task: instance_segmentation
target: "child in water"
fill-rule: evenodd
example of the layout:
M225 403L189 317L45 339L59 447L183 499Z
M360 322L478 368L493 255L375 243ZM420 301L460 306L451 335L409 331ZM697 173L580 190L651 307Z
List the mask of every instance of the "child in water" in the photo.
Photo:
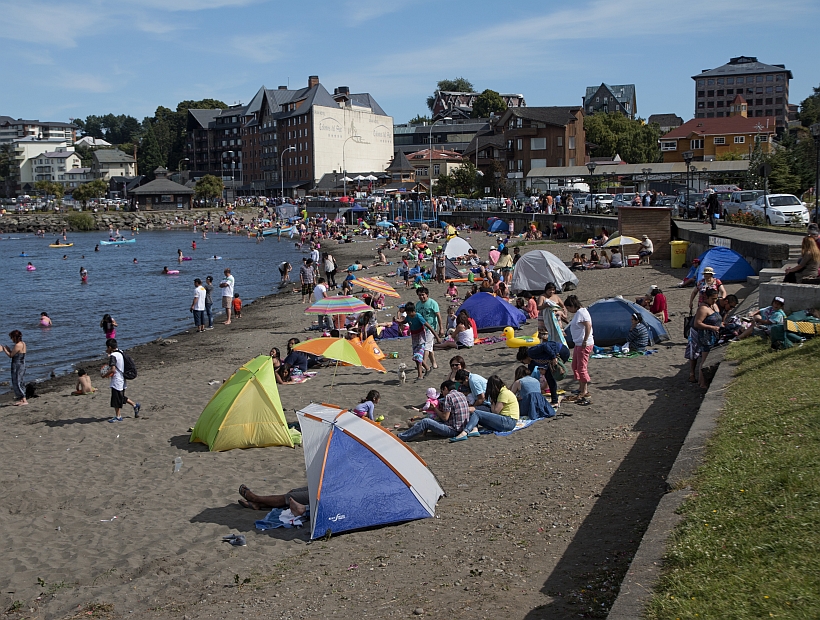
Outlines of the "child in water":
M353 408L352 413L362 418L367 417L372 421L376 421L375 414L375 405L379 403L380 397L380 393L376 390L370 390L362 401ZM381 415L380 418L384 419Z
M90 376L87 373L82 367L77 369L78 377L75 389L71 394L74 395L80 395L91 394L97 391L91 384Z
M40 326L45 327L51 327L52 325L52 321L46 312L41 312L40 319Z

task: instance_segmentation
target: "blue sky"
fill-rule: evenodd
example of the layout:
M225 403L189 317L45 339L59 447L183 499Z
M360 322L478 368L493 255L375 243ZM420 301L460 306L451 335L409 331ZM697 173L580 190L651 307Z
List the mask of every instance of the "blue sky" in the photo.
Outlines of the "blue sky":
M260 0L86 0L82 2L0 0L0 48L4 60L0 86L0 114L44 120L66 120L91 114L126 113L141 119L161 105L173 108L180 100L213 97L229 103L247 103L260 86L306 86L308 75L317 74L327 89L346 84L354 92L370 92L397 123L426 112L425 100L439 79L464 76L478 88L523 94L529 105L579 105L586 85L636 83L639 116L673 111L688 120L693 113L694 86L690 76L741 55L756 56L762 62L784 64L794 73L789 102L798 103L820 84L820 70L815 45L820 5L816 0L745 0L741 3L722 0L581 0L574 3L524 0L511 4L475 0L471 2L433 2L429 0L316 0L304 3Z

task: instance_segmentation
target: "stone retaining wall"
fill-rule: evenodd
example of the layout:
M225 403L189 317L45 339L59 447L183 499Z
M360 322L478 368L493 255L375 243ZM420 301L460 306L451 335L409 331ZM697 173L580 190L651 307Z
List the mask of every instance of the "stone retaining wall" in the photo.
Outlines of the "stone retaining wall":
M168 224L179 225L176 217L190 221L207 216L209 212L214 216L218 215L218 210L201 209L201 210L137 212L125 211L103 211L95 213L87 211L82 213L90 215L95 219L97 230L108 230L109 226L126 230L133 226L146 230L166 228ZM48 235L59 232L66 228L71 232L78 232L69 225L67 217L70 213L45 213L3 214L0 218L0 233L29 233L44 229Z

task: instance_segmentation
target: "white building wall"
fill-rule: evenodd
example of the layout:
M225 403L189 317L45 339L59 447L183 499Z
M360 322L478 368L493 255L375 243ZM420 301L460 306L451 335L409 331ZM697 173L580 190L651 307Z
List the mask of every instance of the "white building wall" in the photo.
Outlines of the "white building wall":
M34 141L26 140L14 143L13 153L15 160L19 166L19 172L18 177L20 184L34 182L34 160L44 153L67 149L69 145L64 141Z
M337 108L313 106L312 110L313 162L314 183L318 181L324 174L346 170L354 172L382 172L389 165L393 157L393 117L376 115L366 109L353 107ZM360 136L362 140L347 139L353 136Z

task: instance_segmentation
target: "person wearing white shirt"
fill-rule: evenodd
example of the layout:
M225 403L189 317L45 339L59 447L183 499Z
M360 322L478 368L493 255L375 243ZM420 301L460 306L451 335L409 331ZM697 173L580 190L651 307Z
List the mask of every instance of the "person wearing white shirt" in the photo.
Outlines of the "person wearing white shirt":
M232 305L234 292L235 280L231 273L231 269L227 268L224 271L224 278L219 285L222 291L222 308L226 310L227 319L223 323L227 325L231 324Z
M328 289L325 283L325 279L321 277L317 279L317 283L312 292L314 304L326 297ZM320 328L323 328L330 323L326 315L319 315L319 324Z
M575 295L571 295L564 300L564 307L574 315L569 325L570 333L574 346L572 358L572 368L575 379L579 381L579 389L576 404L585 405L591 404L588 386L591 381L588 369L589 358L594 346L593 329L591 316L589 312L581 303Z
M197 278L194 280L195 288L195 292L191 307L191 311L193 314L194 321L197 332L204 332L205 328L205 306L206 290L202 285L201 279Z
M649 262L649 258L652 254L654 250L653 244L651 240L647 235L643 235L643 240L641 243L641 247L639 251L639 257L643 260L648 264Z

